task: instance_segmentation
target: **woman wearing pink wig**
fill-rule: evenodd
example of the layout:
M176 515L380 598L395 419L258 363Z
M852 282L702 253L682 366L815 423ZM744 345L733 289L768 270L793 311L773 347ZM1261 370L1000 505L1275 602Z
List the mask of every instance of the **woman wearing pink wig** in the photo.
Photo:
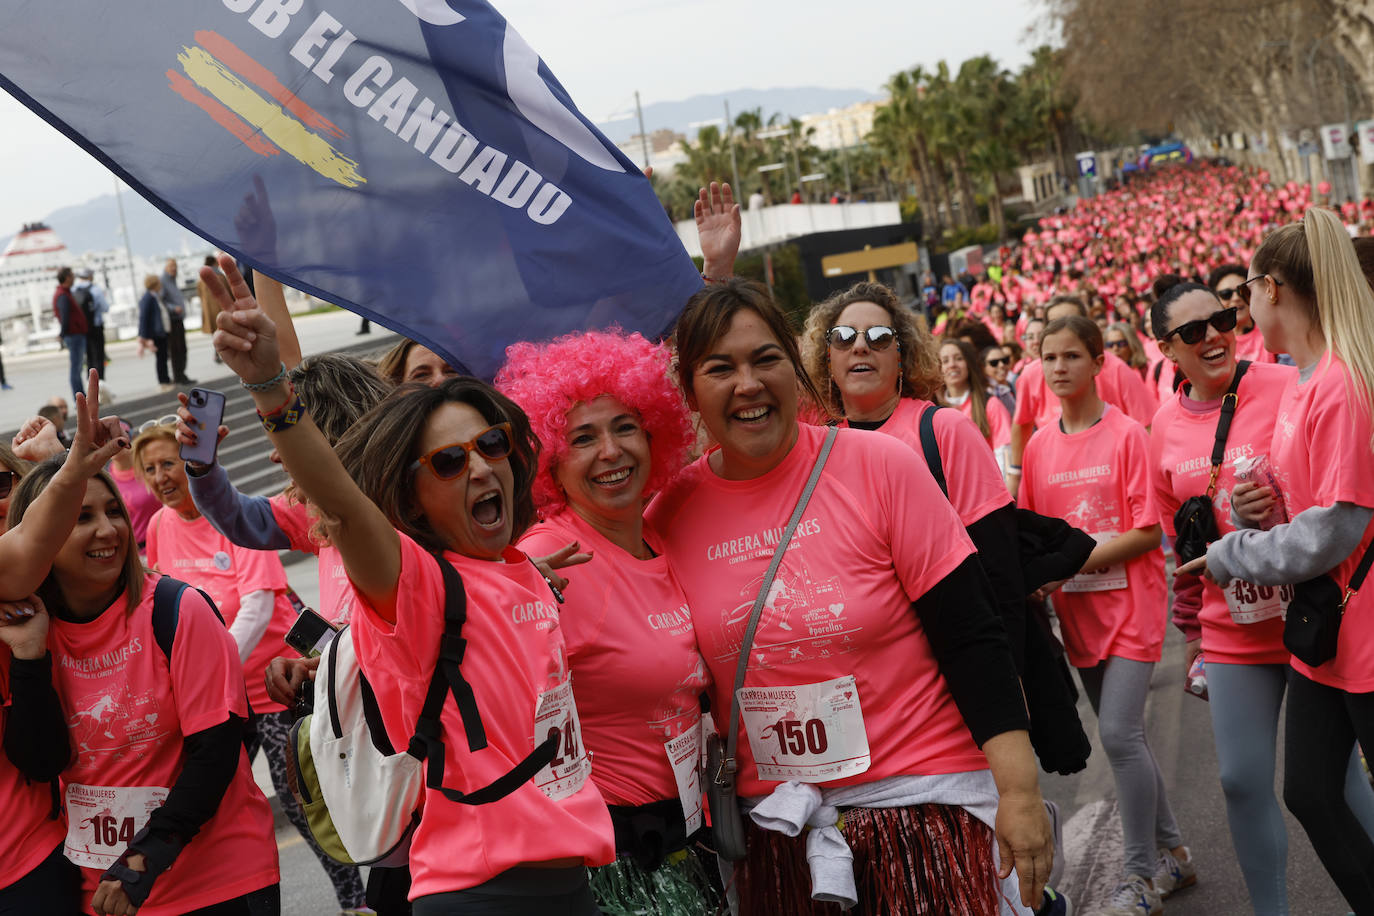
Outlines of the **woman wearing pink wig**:
M549 343L512 345L495 385L525 410L542 445L533 496L543 519L520 541L520 548L534 555L553 554L572 542L591 557L585 564L563 570L569 581L560 615L575 685L584 742L593 759L592 777L608 804L615 827L617 862L593 871L592 885L605 911L684 916L714 911L717 901L693 838L702 826L700 766L701 727L700 698L709 684L683 591L667 565L660 536L642 519L645 502L683 466L694 436L684 399L669 377L669 353L638 335L615 331L574 334Z

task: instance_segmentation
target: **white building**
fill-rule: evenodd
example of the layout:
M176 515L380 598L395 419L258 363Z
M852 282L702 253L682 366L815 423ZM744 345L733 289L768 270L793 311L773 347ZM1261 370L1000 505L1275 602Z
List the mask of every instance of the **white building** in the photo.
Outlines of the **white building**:
M803 115L801 119L803 133L814 128L814 132L809 138L812 144L821 149L828 150L854 147L861 144L873 128L875 114L882 103L869 101L857 103L840 109L831 109L824 113Z
M52 302L59 267L91 268L94 282L106 290L112 308L106 319L106 335L112 341L137 336L137 304L144 291L143 278L148 274L161 274L167 258L133 257L131 274L129 257L121 250L73 254L53 229L42 223L25 224L0 255L0 338L7 353L18 354L33 348L57 347ZM176 257L181 288L193 290L198 270L210 248L196 253L184 253ZM199 313L194 308L187 321L189 327L199 326Z

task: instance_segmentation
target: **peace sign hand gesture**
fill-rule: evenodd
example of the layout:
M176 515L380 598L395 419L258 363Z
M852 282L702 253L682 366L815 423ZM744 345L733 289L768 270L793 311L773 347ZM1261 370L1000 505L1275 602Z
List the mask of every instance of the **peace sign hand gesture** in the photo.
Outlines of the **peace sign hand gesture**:
M222 254L217 258L229 285L229 296L226 296L211 267L201 267L202 278L218 301L221 311L217 318L217 329L213 336L213 345L225 364L242 380L249 383L261 383L277 377L281 364L275 324L262 310L231 257Z

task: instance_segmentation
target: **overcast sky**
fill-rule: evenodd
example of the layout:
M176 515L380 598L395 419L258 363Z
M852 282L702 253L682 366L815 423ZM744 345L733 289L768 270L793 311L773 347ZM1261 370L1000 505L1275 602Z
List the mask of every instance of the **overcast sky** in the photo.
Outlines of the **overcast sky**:
M645 104L734 89L816 86L877 91L893 72L919 63L929 65L943 58L953 64L987 52L1013 70L1027 61L1031 47L1049 38L1041 22L1044 6L1033 0L736 0L495 0L495 4L543 58L587 116L597 122L632 108L636 88ZM0 209L0 237L57 209L111 192L114 179L103 167L4 93L0 92Z

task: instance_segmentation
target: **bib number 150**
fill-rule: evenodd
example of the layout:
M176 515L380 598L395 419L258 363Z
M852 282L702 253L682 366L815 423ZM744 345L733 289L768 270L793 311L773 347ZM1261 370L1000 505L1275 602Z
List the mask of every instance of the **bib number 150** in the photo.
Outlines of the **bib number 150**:
M790 755L812 754L817 756L824 753L830 748L824 721L817 718L810 718L803 722L793 719L778 720L773 727L772 733L778 740L781 754Z

